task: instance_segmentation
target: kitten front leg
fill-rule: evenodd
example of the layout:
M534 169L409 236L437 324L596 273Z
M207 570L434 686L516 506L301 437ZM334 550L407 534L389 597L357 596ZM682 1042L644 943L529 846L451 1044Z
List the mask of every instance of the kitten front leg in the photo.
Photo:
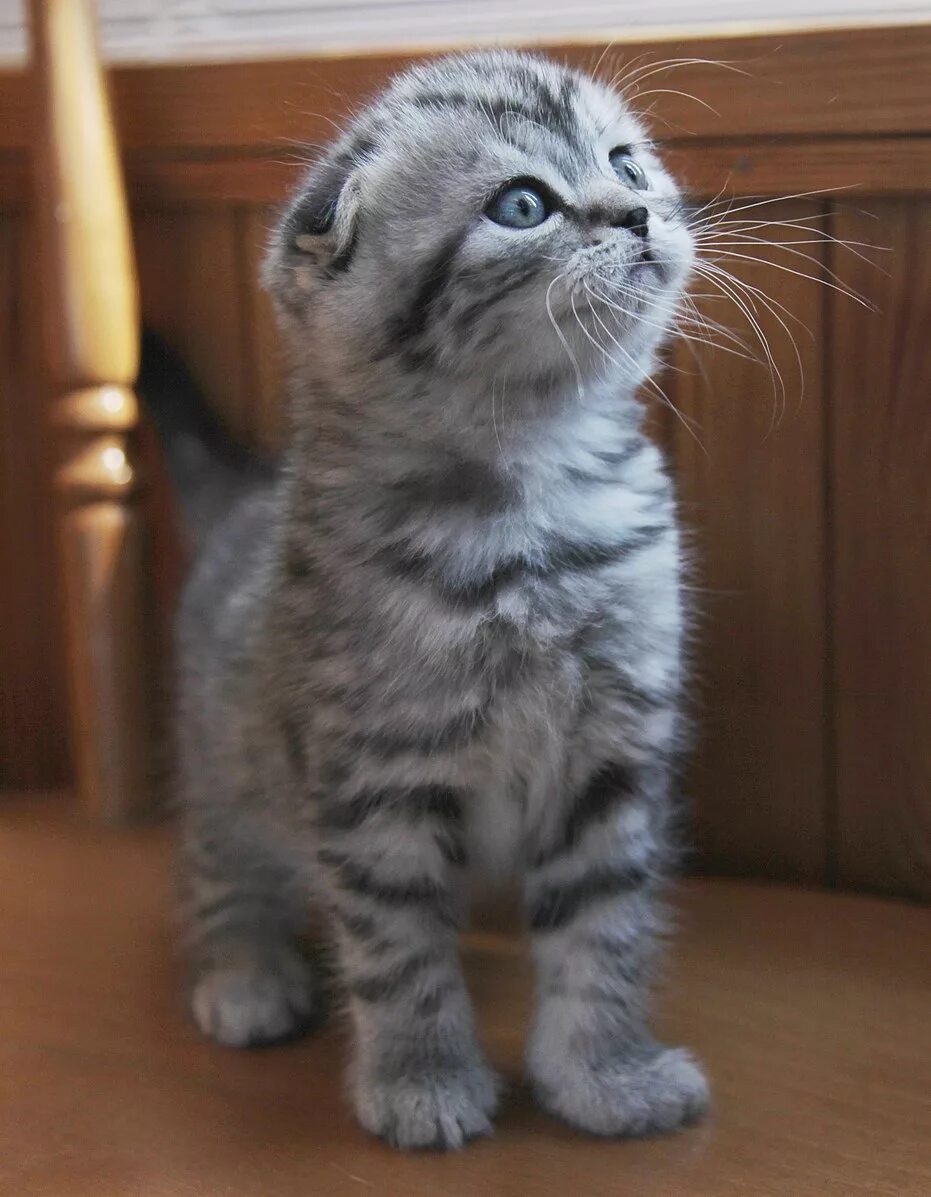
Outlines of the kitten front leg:
M318 857L327 874L329 903L354 1030L354 1048L349 1087L359 1122L367 1129L401 1148L455 1148L474 1137L489 1133L496 1100L497 1083L477 1043L472 1012L458 962L457 931L460 920L462 847L460 795L444 786L419 786L408 789L393 786L357 793L326 808L320 820L323 843Z
M654 1040L648 1028L649 977L661 926L657 897L667 854L657 807L663 803L663 778L655 773L608 764L594 775L570 810L560 839L535 865L526 878L528 913L538 974L537 1011L528 1054L528 1066L538 1098L545 1107L576 1126L596 1134L627 1136L669 1131L696 1119L708 1106L708 1086L699 1067L687 1050L666 1048Z

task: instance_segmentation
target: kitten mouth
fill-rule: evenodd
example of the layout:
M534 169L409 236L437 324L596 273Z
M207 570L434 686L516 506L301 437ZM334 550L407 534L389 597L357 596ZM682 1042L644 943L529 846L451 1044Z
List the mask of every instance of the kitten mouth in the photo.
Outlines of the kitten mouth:
M629 265L629 272L632 277L643 278L652 276L656 281L661 282L665 281L666 273L664 267L656 258L651 248L645 247L634 261Z

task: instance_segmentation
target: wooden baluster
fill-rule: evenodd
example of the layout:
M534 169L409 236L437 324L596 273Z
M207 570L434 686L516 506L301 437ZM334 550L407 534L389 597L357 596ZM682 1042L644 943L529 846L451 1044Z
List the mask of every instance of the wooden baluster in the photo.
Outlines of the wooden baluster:
M61 501L59 523L66 620L71 719L77 790L87 811L108 822L141 813L149 804L149 674L145 649L148 636L145 531L135 500L138 482L132 458L139 407L132 389L139 363L138 302L131 236L116 140L96 44L93 8L89 0L30 0L37 126L35 151L36 209L41 234L46 353L53 392L52 427L61 452L54 482Z

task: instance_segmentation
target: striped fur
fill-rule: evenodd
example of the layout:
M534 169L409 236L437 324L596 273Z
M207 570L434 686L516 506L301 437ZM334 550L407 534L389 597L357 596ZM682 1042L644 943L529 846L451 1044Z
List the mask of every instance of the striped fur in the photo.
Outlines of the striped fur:
M538 1008L527 1060L540 1100L570 1121L597 1133L627 1134L672 1128L699 1113L707 1099L703 1077L686 1053L660 1048L647 1031L647 986L660 922L656 907L671 860L669 833L683 686L680 554L673 498L656 449L643 437L635 392L672 317L693 257L688 233L677 216L676 191L638 122L610 91L580 75L531 56L494 52L442 60L399 77L318 163L283 218L265 269L290 352L293 436L275 480L252 488L215 531L188 584L180 630L181 709L178 721L188 939L194 967L193 1010L203 1029L225 1043L245 1044L288 1036L311 1020L318 1003L312 973L295 943L311 899L327 910L355 1036L349 1088L361 1124L402 1147L455 1146L490 1129L497 1084L478 1044L455 950L468 870L521 875L539 970ZM503 229L481 214L494 190L512 178L536 178L558 208L539 229ZM626 144L651 177L651 190L635 193L612 172L607 154ZM626 213L645 206L652 266L643 267L643 229L623 228Z

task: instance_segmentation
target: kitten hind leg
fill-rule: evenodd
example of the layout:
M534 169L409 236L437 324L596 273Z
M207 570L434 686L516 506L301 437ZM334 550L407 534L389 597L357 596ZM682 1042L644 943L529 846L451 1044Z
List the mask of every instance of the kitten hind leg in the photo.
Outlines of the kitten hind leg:
M183 852L183 880L187 946L192 965L191 1012L201 1031L222 1044L235 1047L258 1046L287 1041L311 1029L319 1014L320 998L311 965L296 943L305 914L298 871L286 855L240 828L238 834L219 820L211 824L200 819L188 821Z

